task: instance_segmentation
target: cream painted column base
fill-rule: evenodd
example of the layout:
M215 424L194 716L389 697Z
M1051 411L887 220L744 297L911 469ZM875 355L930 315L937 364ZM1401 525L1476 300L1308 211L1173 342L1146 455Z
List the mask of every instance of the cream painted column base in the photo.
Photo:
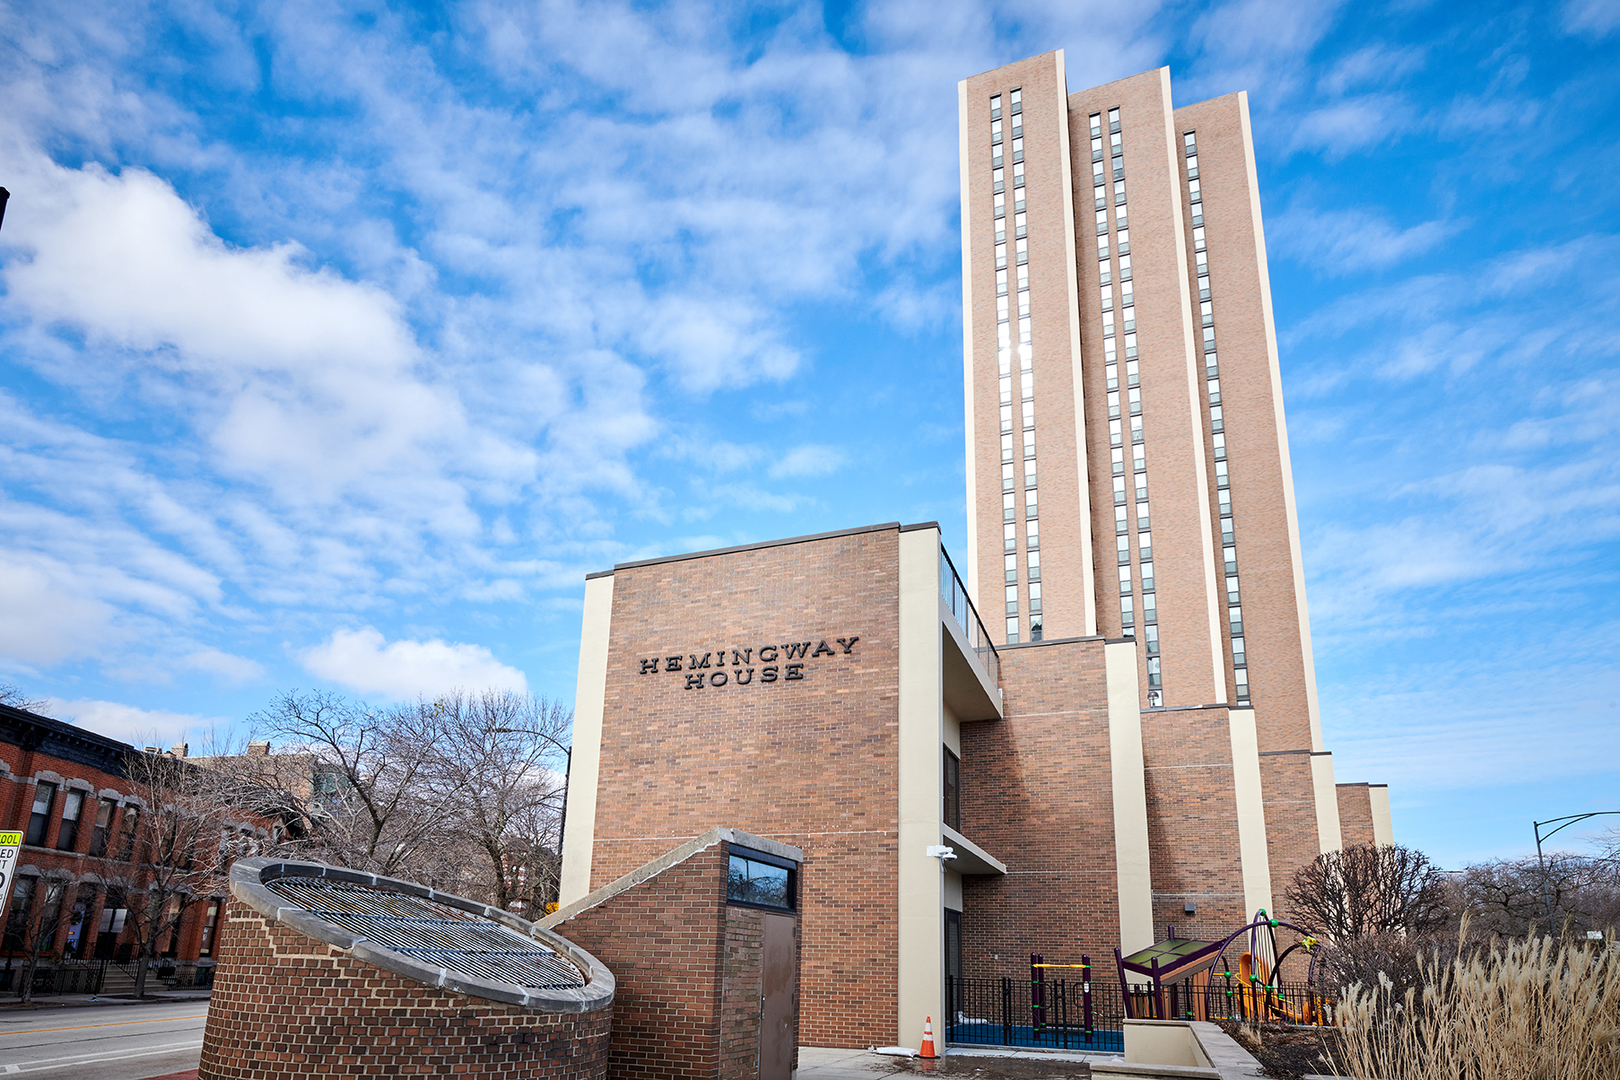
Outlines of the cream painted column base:
M1105 674L1107 690L1112 798L1121 951L1128 955L1154 943L1151 873L1136 643L1128 641L1105 643Z
M589 894L592 861L614 579L611 574L586 580L567 800L567 818L559 886L559 908Z
M1230 709L1229 724L1241 862L1246 914L1252 915L1259 910L1273 911L1272 894L1255 714L1252 709Z
M943 796L943 671L939 585L940 534L934 527L899 533L899 637L897 953L897 1011L894 1044L920 1046L925 1017L934 1019L936 1043L943 1043L944 977L944 873L940 859L927 855L928 847L941 844Z

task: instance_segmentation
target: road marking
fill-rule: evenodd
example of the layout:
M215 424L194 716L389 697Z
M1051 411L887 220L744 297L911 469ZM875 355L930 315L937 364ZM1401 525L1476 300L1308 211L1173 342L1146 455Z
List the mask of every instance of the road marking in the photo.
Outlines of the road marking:
M115 1022L43 1029L19 1029L12 1031L0 1031L0 1036L56 1032L91 1029L112 1026L123 1026L141 1024L149 1024L206 1018L206 1013L190 1016L146 1020Z
M6 1065L0 1072L7 1074L42 1071L67 1067L71 1067L103 1061L129 1059L173 1053L184 1050L201 1049L202 1041L191 1043L174 1044L137 1052L114 1052L92 1055L81 1055L69 1057L42 1059L19 1064Z

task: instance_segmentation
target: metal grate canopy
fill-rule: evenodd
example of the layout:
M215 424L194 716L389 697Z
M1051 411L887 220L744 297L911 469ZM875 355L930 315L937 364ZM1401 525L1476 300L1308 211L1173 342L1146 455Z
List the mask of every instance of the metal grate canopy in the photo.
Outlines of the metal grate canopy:
M314 877L284 876L264 882L265 887L318 917L363 937L372 944L462 975L535 989L551 990L581 988L587 985L579 969L567 958L543 944L487 918L418 897Z

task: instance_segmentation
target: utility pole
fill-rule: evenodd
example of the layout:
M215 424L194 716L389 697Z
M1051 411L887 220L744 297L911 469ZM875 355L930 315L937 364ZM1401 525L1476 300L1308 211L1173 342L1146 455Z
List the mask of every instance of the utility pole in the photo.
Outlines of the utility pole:
M1543 821L1533 822L1535 832L1537 853L1548 923L1549 936L1556 932L1554 925L1554 915L1542 846L1543 841L1570 825L1596 816L1613 815L1620 815L1620 810L1591 812L1554 818ZM1543 826L1559 823L1558 826L1544 834L1541 830Z

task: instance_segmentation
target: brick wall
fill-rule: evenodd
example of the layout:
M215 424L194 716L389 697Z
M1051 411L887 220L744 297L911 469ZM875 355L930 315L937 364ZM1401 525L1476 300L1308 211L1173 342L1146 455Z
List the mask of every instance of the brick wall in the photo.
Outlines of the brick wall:
M1096 961L1119 943L1119 923L1103 640L1088 639L1006 648L1001 653L1005 715L1003 720L962 724L962 833L1008 865L1008 876L963 878L963 975L972 978L1022 974L1027 977L1028 953L1042 951L1050 962L1077 962L1084 951Z
M1213 708L1143 712L1142 720L1155 933L1161 937L1167 924L1225 927L1234 930L1248 921L1244 897L1229 717L1225 708ZM1192 901L1197 913L1188 916L1183 907Z
M764 915L760 910L727 905L726 892L729 845L722 841L560 922L546 925L606 963L615 976L614 1029L607 1075L614 1080L685 1080L756 1077L759 1065L761 967Z
M586 1014L541 1013L433 988L354 959L342 950L303 936L231 898L221 933L221 959L208 1013L199 1076L205 1080L300 1080L312 1076L390 1075L516 1077L550 1080L605 1077L612 1010Z
M721 822L801 849L803 1041L808 1045L847 1046L894 1043L898 805L898 530L884 528L703 557L616 569L590 884L596 889ZM826 644L832 654L811 658L799 679L788 681L782 650L787 642ZM703 688L685 688L692 674L705 675ZM766 665L777 668L775 682L762 682ZM712 686L713 674L725 670L726 685ZM643 662L655 659L660 670L643 673ZM669 657L679 657L682 670L669 671ZM711 665L691 671L692 656Z
M1337 784L1336 792L1340 818L1342 843L1344 847L1376 843L1369 786L1365 783Z

